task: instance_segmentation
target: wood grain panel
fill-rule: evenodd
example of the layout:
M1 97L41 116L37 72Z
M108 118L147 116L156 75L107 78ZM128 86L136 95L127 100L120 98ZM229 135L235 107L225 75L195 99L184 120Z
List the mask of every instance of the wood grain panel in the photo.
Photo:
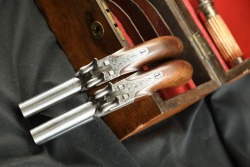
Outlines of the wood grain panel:
M73 66L76 71L82 66L87 64L92 61L94 57L99 59L118 50L122 47L120 43L111 28L108 22L99 7L95 0L85 1L87 0L37 0L36 2L39 7L43 13L48 23L66 54L70 62ZM102 39L94 39L91 35L91 24L95 21L100 22L104 28L104 35Z

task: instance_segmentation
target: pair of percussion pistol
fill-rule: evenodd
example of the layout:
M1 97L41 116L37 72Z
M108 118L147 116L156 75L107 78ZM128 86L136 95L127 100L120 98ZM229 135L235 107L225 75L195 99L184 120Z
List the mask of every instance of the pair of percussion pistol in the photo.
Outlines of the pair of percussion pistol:
M154 92L164 88L173 88L184 84L191 79L193 71L191 65L187 62L183 60L172 60L183 52L183 44L178 38L171 36L162 36L164 37L159 37L130 48L124 48L114 53L99 60L95 59L89 64L82 67L80 69L73 78L45 92L19 104L19 106L24 117L27 118L40 112L76 93L82 91L88 92L93 88L105 83L108 85L96 91L89 98L87 102L71 110L40 125L30 130L32 136L36 144L40 145L72 129L84 124L94 119L105 115L117 110L130 104L137 100L142 99L147 96L149 96ZM149 70L143 71L142 69L147 65L156 64L155 62L164 62ZM110 81L119 78L124 74L129 76L112 84ZM169 58L169 60L165 62L163 61Z

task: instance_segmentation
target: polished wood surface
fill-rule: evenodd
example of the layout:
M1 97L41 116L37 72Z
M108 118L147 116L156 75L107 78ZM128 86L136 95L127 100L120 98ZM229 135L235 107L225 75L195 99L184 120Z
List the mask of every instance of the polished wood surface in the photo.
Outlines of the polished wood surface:
M160 36L172 35L171 31L168 26L167 24L155 8L149 1L133 0L129 0L124 3L124 1L120 0L105 0L113 14L123 23L124 28L125 28L127 33L132 39L135 44L141 43L142 41L146 41L155 37Z
M158 14L156 9L149 1L145 0L146 1L137 0L133 0L132 3L135 3L138 7L139 8L143 11L153 27L158 35L158 36L171 35L172 35L172 33L170 29L167 24L163 21L162 17Z
M116 36L112 30L110 25L100 9L99 8L97 2L94 0L87 1L85 0L37 0L36 2L40 9L44 14L48 23L66 54L75 71L79 70L80 67L89 63L93 60L94 57L99 59L116 51L122 48L122 46ZM91 34L91 25L95 20L101 23L104 29L104 36L100 39L95 39Z
M112 4L119 7L120 10L119 11L122 11L126 13L127 17L129 17L129 18L136 28L136 29L140 35L143 40L144 41L145 41L149 40L158 36L157 33L144 13L138 7L138 6L131 1L130 0L125 3L124 0L106 0L107 4L111 7L111 4ZM113 14L119 18L119 14L117 13L115 13ZM109 9L113 12L112 8ZM118 12L120 13L122 12Z
M136 61L135 61L124 68L122 69L121 74L137 71L141 69L144 65L149 65L152 63L161 61L165 61L170 58L175 58L181 54L183 50L183 45L181 41L181 40L176 37L170 36L164 36L156 38L155 38L133 47L128 47L120 50L113 54L111 55L113 56L117 56L126 55L135 51L143 48L147 48L149 53L142 58Z
M152 75L156 78L159 77L152 85L149 85L140 90L141 91L136 92L135 97L136 99L140 99L151 95L155 92L161 89L166 88L170 88L177 87L183 85L189 81L192 77L193 71L192 67L188 62L181 60L174 60L162 64L154 69L151 70L147 72L142 73L139 75L133 75L127 78L128 81L132 81L136 82L136 80L140 80L143 78L147 78L147 76Z

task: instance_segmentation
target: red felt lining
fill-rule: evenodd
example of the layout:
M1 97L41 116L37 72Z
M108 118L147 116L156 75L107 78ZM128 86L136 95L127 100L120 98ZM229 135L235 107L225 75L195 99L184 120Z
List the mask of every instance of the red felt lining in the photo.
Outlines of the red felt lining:
M178 87L172 88L168 88L160 90L159 93L160 97L164 100L169 99L176 96L186 92L189 90L194 89L196 86L194 82L192 81L194 80L189 80L187 83Z
M121 31L124 36L124 37L128 43L131 48L132 46L133 48L134 44L132 40L127 33L122 24L118 19L117 17L113 15L114 18L117 24Z

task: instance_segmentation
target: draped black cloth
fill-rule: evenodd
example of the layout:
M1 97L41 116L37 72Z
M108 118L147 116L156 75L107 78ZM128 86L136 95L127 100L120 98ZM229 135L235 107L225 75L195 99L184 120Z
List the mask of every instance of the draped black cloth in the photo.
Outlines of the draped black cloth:
M36 116L29 120L24 119L18 107L19 103L69 79L73 76L74 72L66 57L49 28L34 2L30 0L0 0L0 163L0 167L11 166L62 167L66 166L75 167L79 166L132 167L142 166L147 167L209 167L213 166L228 167L232 166L243 167L250 167L250 86L250 76L245 77L231 84L222 87L218 90L190 107L184 111L140 133L121 143L100 118L76 129L42 146L35 145L28 130L41 122L49 119L48 114ZM56 115L56 111L64 112L77 106L86 100L86 95L81 94L76 97L54 107L47 112Z

